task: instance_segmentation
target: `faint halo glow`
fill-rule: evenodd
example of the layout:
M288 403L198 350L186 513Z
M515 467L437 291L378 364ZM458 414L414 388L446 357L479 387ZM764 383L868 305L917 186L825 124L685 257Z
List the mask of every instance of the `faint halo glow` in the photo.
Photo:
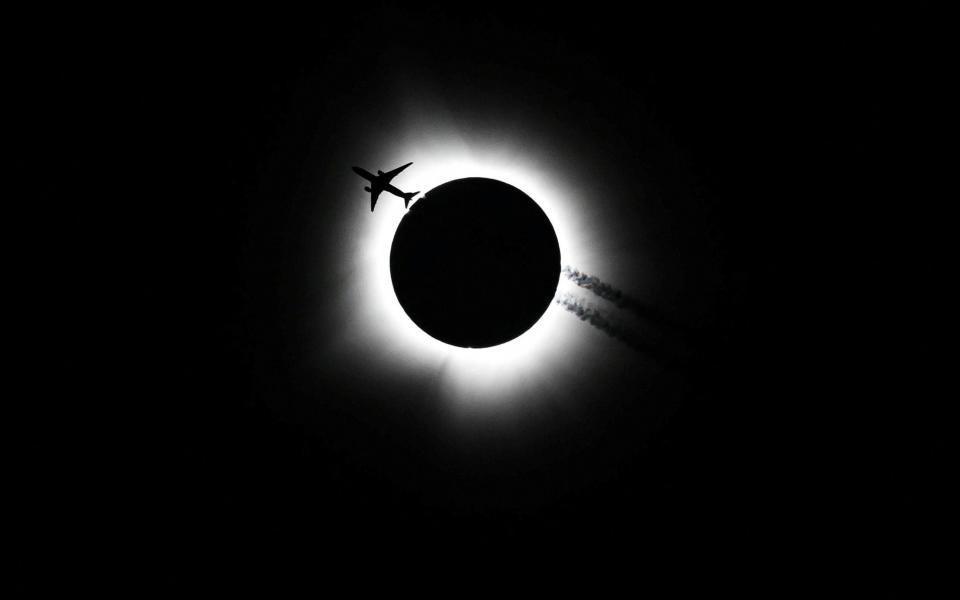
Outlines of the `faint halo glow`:
M441 395L465 404L495 406L550 377L582 341L580 324L552 302L540 319L522 335L501 345L479 349L458 348L435 339L422 330L407 316L394 293L390 271L390 252L394 235L405 212L402 200L384 192L373 214L369 210L369 198L358 181L349 194L356 199L356 209L352 212L354 254L357 258L348 310L355 314L346 324L346 338L370 365L375 362L396 372L438 373ZM410 161L415 163L392 182L401 190L427 192L448 181L468 177L485 177L499 180L521 189L541 207L556 231L562 262L591 255L583 215L573 215L578 206L571 196L578 192L561 165L540 162L529 146L516 153L494 144L466 145L459 135L432 135L427 143L405 146L383 156L371 157L372 167L385 171ZM491 294L510 294L493 280L489 281ZM570 286L562 277L559 286Z

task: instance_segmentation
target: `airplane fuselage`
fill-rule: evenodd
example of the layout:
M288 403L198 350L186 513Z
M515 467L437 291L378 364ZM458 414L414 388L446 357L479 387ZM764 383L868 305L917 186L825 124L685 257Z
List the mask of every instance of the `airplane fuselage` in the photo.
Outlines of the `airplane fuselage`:
M397 174L413 163L409 163L387 173L378 169L378 174L374 175L362 168L354 166L352 170L357 174L370 182L370 186L363 189L371 193L371 211L375 207L379 194L384 191L387 191L394 195L404 199L406 208L411 198L420 192L408 194L392 185L390 182Z
M380 177L374 175L362 168L354 166L352 169L355 173L366 179L372 183ZM380 176L384 175L381 171Z

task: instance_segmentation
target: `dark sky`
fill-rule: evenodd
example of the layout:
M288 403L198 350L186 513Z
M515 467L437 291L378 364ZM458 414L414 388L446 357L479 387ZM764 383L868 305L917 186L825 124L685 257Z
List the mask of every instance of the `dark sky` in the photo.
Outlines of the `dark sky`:
M604 10L368 6L281 20L215 15L180 18L140 15L118 31L58 24L32 48L23 69L32 98L25 155L43 158L33 179L50 212L42 253L58 283L42 305L62 342L55 362L78 386L50 394L76 398L64 415L96 422L97 474L79 478L109 522L119 521L127 543L177 557L160 580L175 586L208 576L207 556L230 548L254 556L306 546L335 552L344 561L443 564L506 556L537 562L632 561L635 553L670 556L693 545L715 554L744 539L780 548L848 512L869 539L871 520L916 509L944 438L884 393L923 398L925 388L905 375L925 349L895 359L880 349L886 315L904 289L920 289L915 273L875 304L877 281L887 274L879 231L894 220L883 174L896 170L887 70L903 67L886 15L810 15L642 10L634 15ZM337 274L351 269L339 222L368 199L337 184L355 162L375 155L398 106L429 95L466 128L496 131L502 115L542 135L574 180L597 173L610 197L594 199L604 235L620 244L608 282L697 327L687 360L669 366L608 340L570 367L582 369L561 407L531 409L508 425L486 422L482 434L462 443L441 417L442 402L421 373L383 375L356 352L338 357L331 340L342 315L328 308L344 301ZM73 477L78 466L59 446L37 441L50 415L29 407L24 481L36 482L45 464ZM37 491L30 510L57 511L57 494ZM916 222L905 214L898 230L910 237ZM657 265L655 279L641 273L644 261Z

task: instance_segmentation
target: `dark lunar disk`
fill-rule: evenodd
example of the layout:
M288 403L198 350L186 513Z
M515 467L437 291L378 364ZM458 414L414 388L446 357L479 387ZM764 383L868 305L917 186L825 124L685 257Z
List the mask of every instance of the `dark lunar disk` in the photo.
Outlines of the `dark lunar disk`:
M519 336L538 320L552 301L560 275L560 255L557 237L546 215L532 199L517 188L497 180L482 178L464 178L440 185L415 202L398 227L391 250L391 275L398 300L411 319L432 337L452 345L476 348L498 345Z

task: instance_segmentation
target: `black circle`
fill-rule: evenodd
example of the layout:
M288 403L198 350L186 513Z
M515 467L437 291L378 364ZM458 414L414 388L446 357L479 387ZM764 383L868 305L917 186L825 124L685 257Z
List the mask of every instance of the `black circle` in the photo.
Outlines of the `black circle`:
M405 312L421 329L438 340L460 347L481 348L501 344L517 337L528 329L542 316L555 294L560 272L559 243L550 221L534 200L517 188L498 180L483 178L465 178L448 182L431 190L415 203L401 221L393 241L390 260L391 274L396 295Z

